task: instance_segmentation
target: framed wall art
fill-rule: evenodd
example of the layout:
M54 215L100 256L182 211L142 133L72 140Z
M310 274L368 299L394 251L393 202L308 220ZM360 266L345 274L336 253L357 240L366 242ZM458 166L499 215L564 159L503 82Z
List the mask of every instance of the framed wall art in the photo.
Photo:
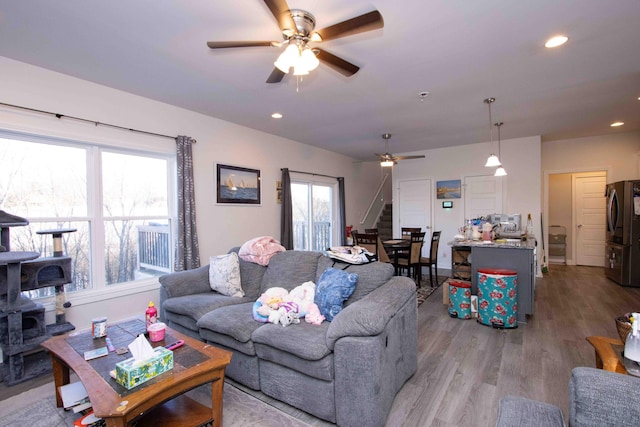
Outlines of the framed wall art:
M461 180L449 180L445 181L437 181L436 185L437 193L437 199L456 199L461 198Z
M260 170L228 165L216 164L216 171L217 203L224 204L261 205L261 181Z

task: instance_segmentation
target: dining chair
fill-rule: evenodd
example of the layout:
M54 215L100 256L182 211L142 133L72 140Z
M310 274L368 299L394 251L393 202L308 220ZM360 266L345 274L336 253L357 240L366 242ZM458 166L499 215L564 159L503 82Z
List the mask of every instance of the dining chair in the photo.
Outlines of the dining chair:
M402 258L398 259L398 267L401 269L407 269L407 278L412 276L416 279L419 275L418 269L419 271L422 247L424 240L425 232L413 232L410 236L411 245L410 245L407 258ZM419 278L418 283L419 285Z
M410 239L412 233L414 233L421 232L421 228L417 227L402 227L401 230L401 237L406 239Z
M401 230L401 238L405 239L409 239L411 238L411 234L414 233L421 232L421 228L417 227L402 227ZM408 258L409 256L409 251L399 251L398 253L398 257L401 258Z
M365 233L378 233L378 229L376 228L368 228L370 229L365 229Z
M437 265L438 249L441 231L434 231L432 234L431 240L429 257L420 257L420 261L418 277L419 282L421 281L422 273L422 266L428 266L429 270L429 275L430 279L431 287L434 287L433 269L431 268L434 267L435 271L436 282L438 277L437 270Z
M358 238L354 238L354 243L370 252L378 256L378 233L356 233L357 237Z

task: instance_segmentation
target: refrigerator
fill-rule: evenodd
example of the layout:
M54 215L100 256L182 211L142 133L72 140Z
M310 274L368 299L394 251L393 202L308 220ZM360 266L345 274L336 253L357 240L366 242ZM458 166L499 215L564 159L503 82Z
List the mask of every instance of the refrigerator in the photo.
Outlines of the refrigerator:
M635 181L623 181L607 184L606 189L606 215L607 224L605 254L605 273L607 277L623 286L640 287L640 180Z

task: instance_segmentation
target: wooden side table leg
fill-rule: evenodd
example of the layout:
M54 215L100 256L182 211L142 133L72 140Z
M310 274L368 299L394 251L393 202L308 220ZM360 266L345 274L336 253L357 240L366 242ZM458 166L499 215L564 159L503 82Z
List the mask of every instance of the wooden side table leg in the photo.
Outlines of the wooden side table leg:
M211 408L213 421L212 424L213 427L222 427L222 414L223 412L222 407L223 399L224 377L224 370L221 370L220 376L215 380L211 382L212 392L212 404Z
M57 407L63 407L62 397L59 391L59 387L70 383L70 374L69 367L65 364L52 353L50 355L51 357L55 391L56 399L56 403Z
M595 350L595 364L597 369L603 369L603 362L597 350Z

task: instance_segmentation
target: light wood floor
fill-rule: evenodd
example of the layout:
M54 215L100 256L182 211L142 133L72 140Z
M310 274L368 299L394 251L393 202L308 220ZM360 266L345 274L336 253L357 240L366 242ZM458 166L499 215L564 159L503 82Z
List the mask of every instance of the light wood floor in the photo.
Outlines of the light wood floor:
M579 366L595 367L594 350L584 338L591 335L618 337L614 318L626 312L640 310L640 288L622 287L605 278L603 268L551 265L550 270L536 284L534 315L516 329L499 331L479 324L475 321L450 318L442 301L441 288L419 307L418 371L407 383L397 396L387 422L387 426L494 426L496 418L499 399L508 394L527 397L558 405L568 418L568 383L572 368Z
M401 390L396 398L387 422L387 426L491 426L495 424L499 399L508 394L528 397L558 405L568 416L568 383L571 369L578 366L594 366L594 350L584 338L591 335L618 337L614 318L622 313L640 310L640 288L622 287L605 278L602 268L551 265L549 272L537 280L534 315L516 329L502 331L478 324L475 320L462 320L450 318L442 301L442 286L419 307L418 370ZM312 425L322 427L331 425L253 391L252 394ZM12 394L18 389L10 388L6 394ZM0 392L5 387L0 383Z

